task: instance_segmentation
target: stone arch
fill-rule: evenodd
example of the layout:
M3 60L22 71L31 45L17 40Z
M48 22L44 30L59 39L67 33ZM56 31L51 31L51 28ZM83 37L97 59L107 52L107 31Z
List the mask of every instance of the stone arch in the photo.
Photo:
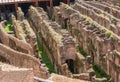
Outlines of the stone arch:
M1 55L0 56L0 62L1 62L5 63L10 64L10 61Z
M66 62L70 71L73 73L74 73L74 60L72 59L67 59Z

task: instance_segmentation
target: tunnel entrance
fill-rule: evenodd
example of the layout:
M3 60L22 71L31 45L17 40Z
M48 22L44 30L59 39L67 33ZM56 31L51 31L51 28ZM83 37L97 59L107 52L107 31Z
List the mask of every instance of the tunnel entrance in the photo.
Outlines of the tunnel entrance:
M68 27L67 23L68 19L65 19L64 22L63 28L66 29L67 29L67 25Z
M5 57L1 56L0 57L0 62L10 64L9 59L8 61Z
M70 59L66 60L66 62L70 71L73 73L74 73L74 60Z

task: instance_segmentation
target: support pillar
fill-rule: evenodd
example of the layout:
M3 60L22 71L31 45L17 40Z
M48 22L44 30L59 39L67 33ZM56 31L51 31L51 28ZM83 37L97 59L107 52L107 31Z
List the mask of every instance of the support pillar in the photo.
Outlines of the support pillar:
M50 8L52 12L53 4L53 0L50 0Z
M15 12L17 12L18 8L18 3L15 3Z
M38 7L38 0L35 0L35 2L34 6L37 7Z
M67 0L67 4L69 5L70 4L70 0Z
M48 0L46 3L46 6L50 5L49 4Z

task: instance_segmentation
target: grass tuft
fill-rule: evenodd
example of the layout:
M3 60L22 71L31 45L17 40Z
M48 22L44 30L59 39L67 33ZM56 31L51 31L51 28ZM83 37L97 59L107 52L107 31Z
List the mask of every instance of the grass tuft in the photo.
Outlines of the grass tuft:
M47 56L47 55L43 49L42 46L39 41L37 41L39 52L42 58L43 64L44 62L49 69L50 74L51 73L55 73L54 68L54 67L51 63Z
M5 32L8 32L13 30L13 28L12 23L8 22L4 29L5 29Z

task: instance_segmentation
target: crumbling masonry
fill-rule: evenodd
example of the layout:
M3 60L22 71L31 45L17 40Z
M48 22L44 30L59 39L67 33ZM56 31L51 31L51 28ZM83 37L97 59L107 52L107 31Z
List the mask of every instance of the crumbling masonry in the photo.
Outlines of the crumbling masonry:
M53 12L58 14L53 14L54 20L59 21L58 23L64 26L66 25L68 30L70 31L72 35L76 38L78 42L80 47L84 49L87 53L89 55L92 57L94 63L98 65L109 75L113 78L115 82L117 82L120 80L119 63L120 58L119 53L120 52L119 47L119 39L120 41L119 34L119 19L99 9L95 8L95 7L88 4L88 2L80 1L76 1L76 3L71 7L65 4L61 4L61 6L59 7L55 7ZM67 21L63 23L62 22L62 21ZM91 3L93 3L92 1ZM57 9L57 13L56 11Z
M51 13L47 13L43 8L30 6L29 11L28 9L27 17L24 16L24 13L20 7L16 8L18 9L15 15L11 14L11 21L13 25L13 30L9 32L5 32L6 25L5 27L6 20L0 22L0 78L0 82L10 82L8 81L15 82L72 82L106 82L110 81L119 82L120 80L120 33L119 35L120 29L120 4L113 4L107 1L92 1L76 0L74 4L69 5L62 3L58 6L53 7L52 17L49 17ZM42 50L39 54L37 42L40 42L41 45L46 54L44 56L48 57L55 70L55 74L50 74L48 67L45 66L48 64L43 64L42 55ZM96 71L93 66L94 65L100 67L103 73L104 71L109 78L99 78L96 73ZM84 53L81 53L80 49L84 51ZM49 12L52 10L48 10Z

